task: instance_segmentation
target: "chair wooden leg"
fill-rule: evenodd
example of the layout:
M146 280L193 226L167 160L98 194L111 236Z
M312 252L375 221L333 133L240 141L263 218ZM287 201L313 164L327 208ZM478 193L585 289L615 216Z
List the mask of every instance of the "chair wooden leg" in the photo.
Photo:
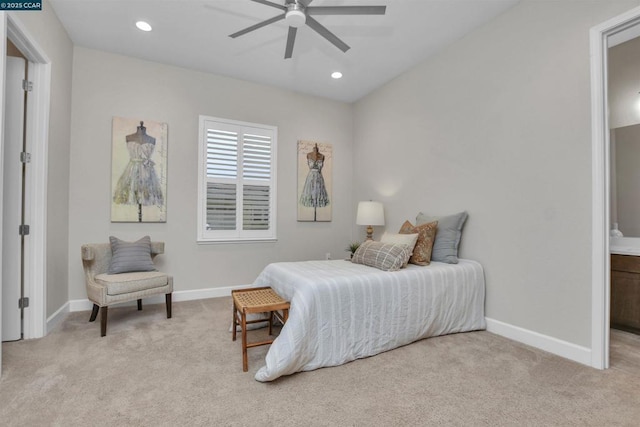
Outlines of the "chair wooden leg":
M141 311L142 309L142 301L143 300L139 299L137 301L137 307L138 311Z
M269 328L268 335L271 336L272 334L272 330L274 314L272 310L270 313L269 311Z
M236 335L238 323L237 320L237 308L234 302L233 307L233 322L232 337L232 341L236 341L236 339L237 333Z
M166 304L167 318L172 318L172 295L173 294L169 293L165 295Z
M90 321L91 322L95 321L96 318L99 310L99 306L95 304L93 304L93 307L89 322Z
M101 337L102 337L106 336L107 324L107 319L108 307L104 305L101 309Z
M246 372L248 371L248 366L247 343L247 333L246 314L244 311L241 313L242 331L242 343L243 365L243 371Z

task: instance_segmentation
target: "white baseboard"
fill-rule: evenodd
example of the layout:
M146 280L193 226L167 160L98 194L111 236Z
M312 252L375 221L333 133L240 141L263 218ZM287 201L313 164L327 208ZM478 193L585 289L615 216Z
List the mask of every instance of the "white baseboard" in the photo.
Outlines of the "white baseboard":
M60 307L57 311L47 318L45 336L61 323L70 311L70 303L68 300L64 305Z
M491 318L486 318L487 324L487 331L522 343L577 362L591 367L591 351L589 348L577 345L532 331L505 323Z
M250 287L253 285L237 285L239 286L234 286L215 288L207 288L194 290L174 291L172 295L172 301L175 302L213 298L226 297L231 295L231 290ZM92 310L93 303L87 299L78 299L76 300L70 300L67 304L69 307L68 312L84 311ZM164 295L156 295L144 299L146 304L164 303L165 299ZM119 306L135 305L137 301L130 301L125 303L117 304Z

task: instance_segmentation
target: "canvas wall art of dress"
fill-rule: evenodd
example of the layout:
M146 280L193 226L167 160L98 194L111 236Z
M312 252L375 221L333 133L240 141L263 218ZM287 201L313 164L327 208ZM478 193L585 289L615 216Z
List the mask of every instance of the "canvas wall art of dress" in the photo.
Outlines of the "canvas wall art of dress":
M148 120L132 119L113 117L112 150L112 179L111 222L166 222L167 155L167 124Z
M332 182L333 152L331 144L308 141L298 141L298 221L332 221Z

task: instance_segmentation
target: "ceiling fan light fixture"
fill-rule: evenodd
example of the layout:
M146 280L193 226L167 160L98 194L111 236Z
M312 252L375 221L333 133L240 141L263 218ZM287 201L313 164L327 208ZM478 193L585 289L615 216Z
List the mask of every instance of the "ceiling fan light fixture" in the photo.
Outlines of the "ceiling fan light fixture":
M301 10L297 9L293 9L286 12L285 18L285 22L291 27L297 28L304 25L306 21L306 17L305 13Z
M308 6L314 0L285 0L285 5L269 0L250 0L285 12L274 17L250 26L244 29L229 35L233 39L273 23L283 20L289 26L285 51L284 58L289 60L292 56L298 27L306 25L311 29L343 52L347 52L351 48L347 44L320 23L314 19L312 15L384 15L386 11L386 6Z

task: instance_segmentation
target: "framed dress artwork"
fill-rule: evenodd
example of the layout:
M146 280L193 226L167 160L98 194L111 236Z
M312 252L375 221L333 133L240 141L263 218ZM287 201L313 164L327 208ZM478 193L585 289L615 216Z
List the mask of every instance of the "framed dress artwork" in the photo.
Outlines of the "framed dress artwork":
M297 150L298 156L298 186L297 199L298 213L297 217L299 221L327 222L332 220L332 183L333 153L332 144L308 141L298 141Z
M112 127L112 159L111 222L166 222L167 159L167 124L148 120L133 119L114 117Z

